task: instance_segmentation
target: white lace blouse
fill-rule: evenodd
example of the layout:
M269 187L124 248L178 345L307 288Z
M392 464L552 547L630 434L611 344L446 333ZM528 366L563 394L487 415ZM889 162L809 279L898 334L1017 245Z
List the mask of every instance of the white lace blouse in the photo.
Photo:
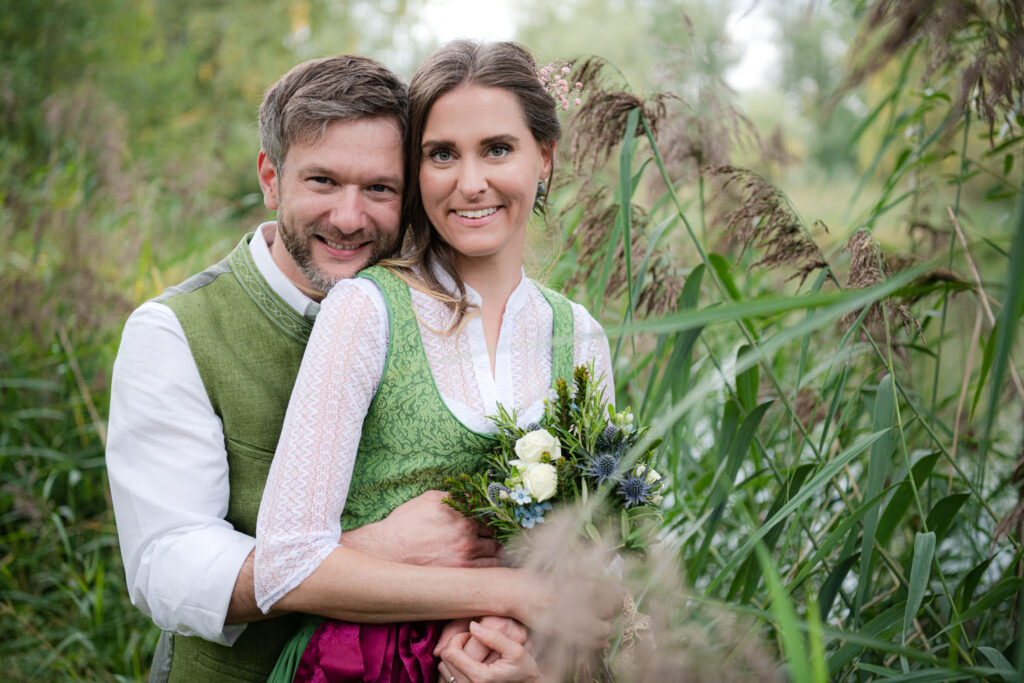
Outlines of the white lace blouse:
M384 370L390 328L385 301L377 285L366 278L339 281L324 300L300 367L259 511L255 560L255 592L258 606L265 612L309 576L338 545L341 532L340 517L345 505L363 422ZM427 294L411 289L412 301L435 384L448 408L470 430L495 432L487 416L495 414L497 404L516 410L519 423L524 426L539 419L552 382L552 310L538 287L524 276L506 304L498 339L493 377L480 317L474 314L457 335L444 335L452 316L444 304ZM575 365L595 362L598 375L604 374L606 388L612 386L609 344L601 327L583 307L573 303ZM468 300L479 305L479 296L467 286ZM437 273L444 286L454 290L450 277ZM611 401L615 392L605 389Z

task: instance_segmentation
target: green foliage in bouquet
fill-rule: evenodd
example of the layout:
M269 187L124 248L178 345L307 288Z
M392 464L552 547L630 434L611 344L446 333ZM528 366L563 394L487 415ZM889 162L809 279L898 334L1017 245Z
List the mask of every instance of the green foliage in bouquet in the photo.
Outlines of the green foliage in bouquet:
M518 428L515 414L500 406L492 419L498 427L496 448L488 457L486 473L447 479L449 494L446 502L456 510L493 528L499 541L506 543L523 529L530 529L545 521L545 514L557 506L576 505L584 515L584 529L593 540L602 541L597 527L617 529L616 546L643 551L660 523L661 477L651 466L660 439L639 453L635 448L649 427L637 427L628 408L618 413L605 398L599 381L593 380L593 367L578 366L570 384L562 377L555 381L553 398L546 400L544 414L539 423ZM617 515L618 524L606 524Z

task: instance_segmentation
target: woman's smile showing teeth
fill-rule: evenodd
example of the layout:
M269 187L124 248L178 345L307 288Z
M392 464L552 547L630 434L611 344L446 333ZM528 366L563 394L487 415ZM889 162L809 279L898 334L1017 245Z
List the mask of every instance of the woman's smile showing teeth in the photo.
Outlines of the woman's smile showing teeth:
M493 214L498 211L498 207L490 207L486 209L475 209L471 211L467 209L460 210L456 209L455 214L464 218L485 218L488 216Z
M481 218L493 214L497 209L495 206L490 208L475 210L456 210L457 214L463 217L470 218Z

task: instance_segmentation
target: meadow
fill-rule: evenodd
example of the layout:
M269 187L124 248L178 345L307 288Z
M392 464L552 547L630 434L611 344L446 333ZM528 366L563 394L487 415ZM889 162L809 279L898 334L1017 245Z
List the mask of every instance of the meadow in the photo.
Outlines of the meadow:
M650 94L634 90L614 65L584 58L574 64L585 102L568 113L549 217L533 226L531 272L594 311L611 336L617 395L663 441L658 453L665 494L659 556L669 563L678 599L660 618L666 635L689 633L677 656L691 662L694 680L741 679L755 666L793 680L1021 680L1024 676L1024 350L1020 335L1024 300L1024 26L1020 6L1011 2L919 3L854 3L857 32L825 110L854 94L860 102L831 148L854 160L844 169L819 169L702 82ZM254 109L263 87L303 56L287 44L248 62L243 48L295 17L295 5L280 2L241 39L219 11L193 7L181 16L149 3L105 0L85 9L75 3L25 2L0 21L0 159L0 316L0 638L5 680L136 680L146 676L157 630L127 599L103 459L110 372L124 319L135 306L219 258L267 215L256 193ZM661 680L668 658L640 666L635 680ZM141 40L97 40L123 33ZM709 645L695 633L723 635Z

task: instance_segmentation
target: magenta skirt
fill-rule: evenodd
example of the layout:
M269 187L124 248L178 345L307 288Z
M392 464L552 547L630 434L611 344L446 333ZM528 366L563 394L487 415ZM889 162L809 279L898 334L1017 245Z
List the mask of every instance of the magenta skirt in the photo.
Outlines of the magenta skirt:
M412 622L389 624L362 624L325 619L315 630L302 654L293 678L295 682L331 683L354 682L407 683L432 683L437 680L437 661L432 654L445 623L441 621Z

